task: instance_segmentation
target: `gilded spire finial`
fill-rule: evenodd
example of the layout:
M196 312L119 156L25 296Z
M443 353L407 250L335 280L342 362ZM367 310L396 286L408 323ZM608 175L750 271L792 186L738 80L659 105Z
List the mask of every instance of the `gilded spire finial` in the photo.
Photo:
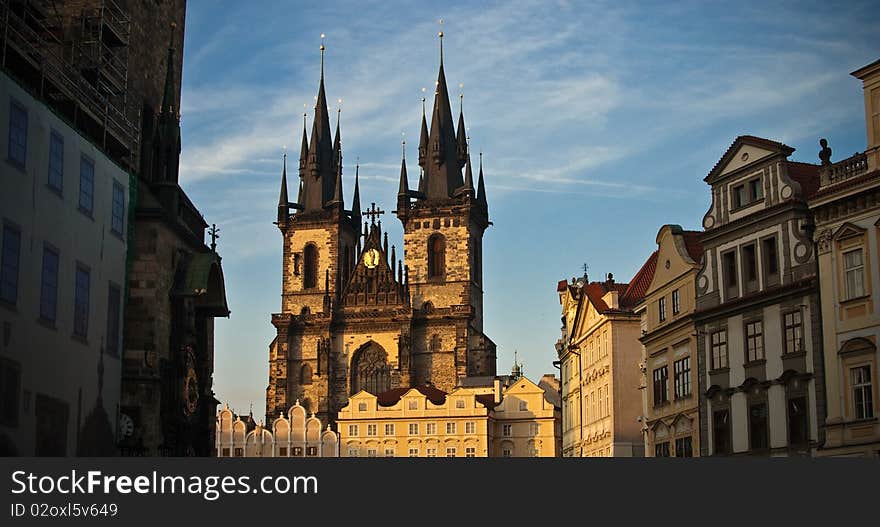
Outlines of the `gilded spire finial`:
M325 34L321 32L320 38L321 36L321 44L319 50L320 48L321 56L321 78L323 81L324 73L324 59L325 43L324 45L325 39Z
M443 19L441 17L438 22L440 26L440 32L439 30L438 35L440 42L440 64L442 67L443 61L443 40L444 34L442 30Z

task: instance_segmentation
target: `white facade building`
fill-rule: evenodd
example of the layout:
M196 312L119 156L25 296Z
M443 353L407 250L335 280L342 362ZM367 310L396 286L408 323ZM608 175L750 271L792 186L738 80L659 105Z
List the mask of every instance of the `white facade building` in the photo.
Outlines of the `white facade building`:
M112 161L61 118L7 76L0 73L0 147L3 151L0 163L0 256L0 387L0 454L29 456L113 455L115 451L118 403L120 395L120 355L122 336L122 316L125 294L130 174Z

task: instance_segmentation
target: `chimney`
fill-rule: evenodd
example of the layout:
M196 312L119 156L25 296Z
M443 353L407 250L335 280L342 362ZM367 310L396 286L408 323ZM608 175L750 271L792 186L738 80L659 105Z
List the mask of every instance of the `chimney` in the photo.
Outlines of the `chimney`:
M494 389L494 404L500 404L502 397L502 385L500 379L496 378L493 383Z

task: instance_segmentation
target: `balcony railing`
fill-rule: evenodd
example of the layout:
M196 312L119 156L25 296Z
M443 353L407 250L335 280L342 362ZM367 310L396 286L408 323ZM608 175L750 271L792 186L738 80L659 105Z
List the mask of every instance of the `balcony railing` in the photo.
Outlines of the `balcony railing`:
M868 169L868 162L866 153L857 153L851 157L830 165L822 167L820 172L821 186L833 185L837 183L866 173Z

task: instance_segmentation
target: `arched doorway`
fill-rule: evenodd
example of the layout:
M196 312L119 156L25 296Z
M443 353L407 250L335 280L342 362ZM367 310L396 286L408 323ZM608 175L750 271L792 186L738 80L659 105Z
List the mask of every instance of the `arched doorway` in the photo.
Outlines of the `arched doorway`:
M388 362L388 355L381 346L371 340L355 352L351 365L351 395L363 390L375 395L390 389L390 378L391 368Z

